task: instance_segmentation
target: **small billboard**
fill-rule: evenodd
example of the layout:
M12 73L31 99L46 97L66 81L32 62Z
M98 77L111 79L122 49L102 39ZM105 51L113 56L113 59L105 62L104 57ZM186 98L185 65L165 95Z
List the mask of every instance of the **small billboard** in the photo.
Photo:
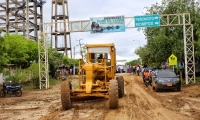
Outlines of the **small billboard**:
M152 14L150 15L146 15L138 16L134 16L135 24L135 28L149 27L153 27L160 26L160 15L158 14Z
M124 32L125 30L125 21L124 16L109 16L107 17L91 17L90 20L90 32L91 34L102 33L118 32Z

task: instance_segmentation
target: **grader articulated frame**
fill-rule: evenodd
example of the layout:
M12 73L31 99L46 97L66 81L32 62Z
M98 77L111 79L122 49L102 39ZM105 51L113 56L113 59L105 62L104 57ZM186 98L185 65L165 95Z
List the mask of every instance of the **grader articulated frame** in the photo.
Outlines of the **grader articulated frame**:
M115 47L113 43L109 43L111 44L88 44L86 45L87 53L87 60L86 62L81 59L79 61L79 87L76 89L72 89L71 81L67 80L62 81L61 88L61 100L63 109L68 109L72 108L72 100L74 99L78 99L86 97L105 98L109 99L109 108L112 109L116 109L118 106L118 98L122 98L124 94L124 80L122 76L115 76L116 68L116 51ZM101 55L103 55L103 57L101 58L97 58Z

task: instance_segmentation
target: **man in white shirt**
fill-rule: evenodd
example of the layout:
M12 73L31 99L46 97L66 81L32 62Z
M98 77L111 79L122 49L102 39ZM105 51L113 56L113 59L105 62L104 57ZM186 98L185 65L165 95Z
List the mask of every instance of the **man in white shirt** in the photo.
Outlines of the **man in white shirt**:
M140 70L140 67L138 66L137 65L136 70L139 77Z

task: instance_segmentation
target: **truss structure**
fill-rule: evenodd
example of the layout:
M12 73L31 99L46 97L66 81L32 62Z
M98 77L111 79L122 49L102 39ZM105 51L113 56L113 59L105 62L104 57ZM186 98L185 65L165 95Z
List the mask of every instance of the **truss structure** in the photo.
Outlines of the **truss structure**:
M67 0L52 0L52 11L51 22L54 23L54 27L51 28L51 45L52 47L57 49L57 51L63 52L64 55L72 58L71 45L71 37L70 32L67 32L69 27L65 24L69 22L68 2ZM61 29L62 27L62 31L57 31L59 26Z
M39 57L39 83L40 89L44 88L48 89L49 87L49 72L48 57L48 36L43 33L42 32L41 37L38 41Z
M196 83L195 72L195 64L194 51L194 47L193 40L194 42L193 33L193 25L191 24L190 13L184 13L182 14L167 14L161 15L161 26L183 26L183 30L184 46L184 50L185 68L185 74L186 84L192 84Z
M183 26L183 30L184 46L185 65L185 72L186 84L191 84L195 83L195 62L194 53L193 34L193 26L191 23L190 17L190 13L182 13L180 14L166 14L160 15L161 26ZM66 26L68 30L67 32L89 32L90 30L90 20L79 20L77 21L70 21L66 23ZM52 28L56 29L55 33L58 34L61 32L64 32L64 27L62 22L57 22L56 25L58 26L55 26L55 23L43 23L43 34L45 35L52 34L51 30ZM125 17L125 23L126 29L134 28L134 17ZM41 61L41 63L45 63L45 61L48 61L46 57L45 57L44 61ZM42 71L39 72L42 73Z
M44 0L1 0L0 3L0 30L4 31L2 32L7 32L12 33L21 34L25 36L30 39L37 41L38 37L38 31L42 31L42 26L41 28L40 23L43 23L43 5L47 2Z

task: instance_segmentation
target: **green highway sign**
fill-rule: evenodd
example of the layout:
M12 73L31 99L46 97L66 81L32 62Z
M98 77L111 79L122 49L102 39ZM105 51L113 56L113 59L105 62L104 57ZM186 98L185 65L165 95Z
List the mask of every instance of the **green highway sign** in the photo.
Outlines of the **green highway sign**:
M151 27L160 26L160 15L158 14L153 14L149 15L137 16L134 16L135 26L135 28L147 27Z

